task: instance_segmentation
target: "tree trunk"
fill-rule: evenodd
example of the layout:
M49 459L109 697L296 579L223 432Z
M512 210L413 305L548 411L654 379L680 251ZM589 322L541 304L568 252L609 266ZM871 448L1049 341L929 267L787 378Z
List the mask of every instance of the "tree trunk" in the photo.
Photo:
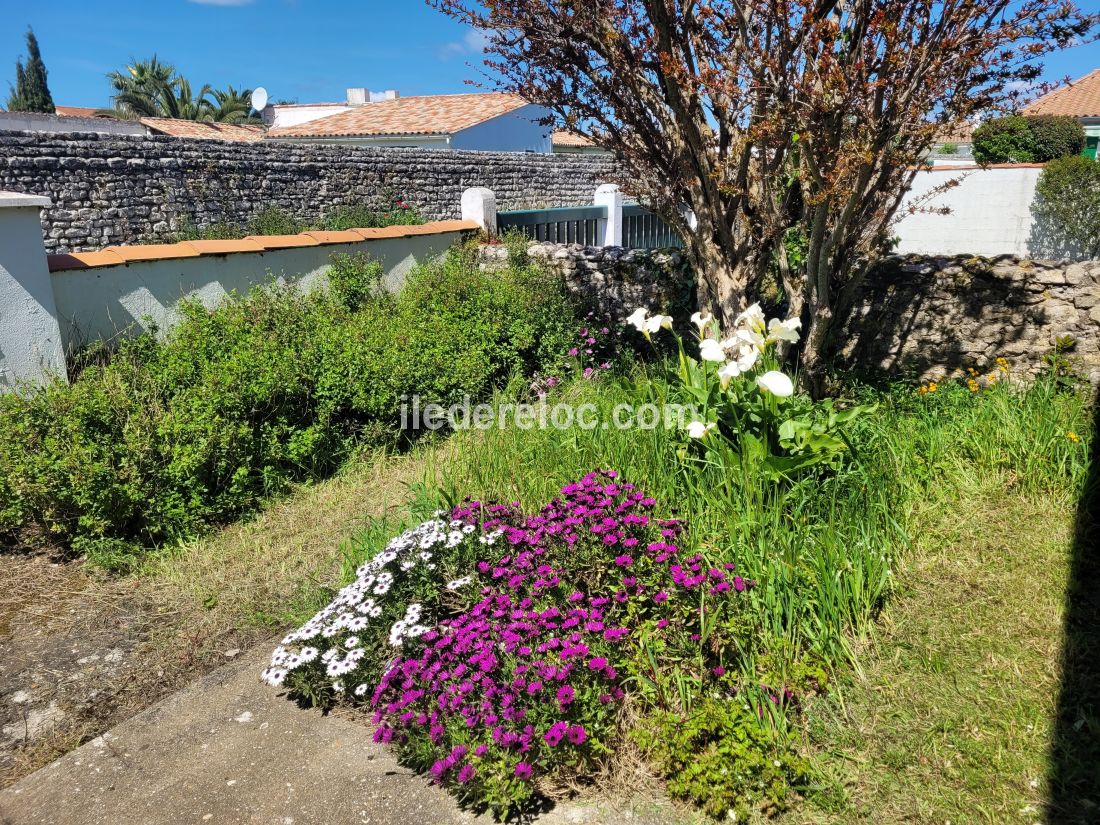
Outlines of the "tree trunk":
M828 347L834 318L832 309L826 305L817 304L810 307L810 322L804 338L801 353L801 382L805 390L816 400L825 396L827 388Z
M738 314L747 307L749 294L754 284L755 268L754 261L737 257L714 240L712 234L707 232L701 226L685 238L685 249L696 276L697 302L700 310L709 311L719 319L723 326L731 325Z

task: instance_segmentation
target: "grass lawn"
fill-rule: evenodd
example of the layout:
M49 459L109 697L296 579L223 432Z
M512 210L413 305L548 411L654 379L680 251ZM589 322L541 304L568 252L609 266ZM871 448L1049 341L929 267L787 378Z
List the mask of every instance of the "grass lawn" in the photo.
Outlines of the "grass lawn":
M785 817L783 822L956 823L1043 822L1049 793L1050 753L1059 688L1066 592L1072 546L1073 507L1064 498L1025 496L1005 489L1000 478L962 491L948 509L924 512L914 548L899 574L902 590L884 611L878 626L857 659L855 673L834 697L817 701L807 710L809 739L831 779L843 788L842 799L812 804Z

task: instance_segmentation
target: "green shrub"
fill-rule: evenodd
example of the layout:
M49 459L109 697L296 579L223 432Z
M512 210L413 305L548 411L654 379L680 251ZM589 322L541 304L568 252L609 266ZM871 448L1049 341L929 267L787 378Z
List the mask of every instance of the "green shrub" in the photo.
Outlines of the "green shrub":
M510 268L483 274L469 258L456 255L416 269L396 296L376 291L378 267L356 257L337 261L334 290L303 294L294 288L261 288L209 311L196 302L183 303L180 322L162 341L149 334L125 342L103 363L89 363L71 385L60 384L0 397L0 534L66 546L112 567L124 566L146 547L189 535L252 510L294 482L325 475L359 446L394 444L400 437L399 406L402 395L420 394L425 400L449 403L485 393L517 371L532 371L560 359L572 330L573 308L563 288L539 270Z
M794 790L807 788L812 778L810 762L796 753L794 736L762 723L749 702L709 699L705 699L686 717L673 713L654 714L635 729L635 736L668 783L671 796L693 803L715 818L746 821L754 810L773 812L786 808L792 800Z
M1066 116L1023 116L1013 115L987 121L975 130L973 136L973 151L975 159L980 163L1015 163L1036 162L1043 163L1059 158L1079 154L1085 145L1085 135L1083 127L1076 119Z
M1033 136L1035 158L1037 162L1046 162L1065 157L1079 155L1085 146L1086 136L1082 124L1074 117L1042 115L1025 118Z
M1100 163L1090 158L1078 155L1051 161L1042 172L1037 185L1034 211L1036 222L1033 228L1033 248L1045 254L1058 256L1075 253L1087 259L1100 257Z
M1026 118L1015 115L988 120L976 128L973 134L973 154L976 161L981 164L1000 163L1027 163L1036 161L1035 138Z
M248 234L269 236L274 235L295 234L308 230L308 225L278 207L267 207L252 217L248 225Z
M374 205L360 204L341 205L327 215L324 222L324 229L335 231L359 228L381 227L395 225L414 225L424 223L423 216L402 199L396 199L381 208Z

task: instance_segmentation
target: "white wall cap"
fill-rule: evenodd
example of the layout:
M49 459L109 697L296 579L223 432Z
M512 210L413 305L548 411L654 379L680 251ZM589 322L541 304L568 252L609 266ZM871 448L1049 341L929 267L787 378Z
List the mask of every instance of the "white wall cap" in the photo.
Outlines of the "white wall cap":
M47 197L7 191L0 191L0 208L11 207L29 207L48 208L52 206L51 200Z

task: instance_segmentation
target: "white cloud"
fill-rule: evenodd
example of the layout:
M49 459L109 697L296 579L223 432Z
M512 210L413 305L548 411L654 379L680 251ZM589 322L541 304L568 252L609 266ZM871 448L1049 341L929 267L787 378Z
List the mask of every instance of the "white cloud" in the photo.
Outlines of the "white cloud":
M446 60L465 55L480 53L489 41L489 35L486 31L479 29L470 29L461 40L446 43L439 50L439 59Z

